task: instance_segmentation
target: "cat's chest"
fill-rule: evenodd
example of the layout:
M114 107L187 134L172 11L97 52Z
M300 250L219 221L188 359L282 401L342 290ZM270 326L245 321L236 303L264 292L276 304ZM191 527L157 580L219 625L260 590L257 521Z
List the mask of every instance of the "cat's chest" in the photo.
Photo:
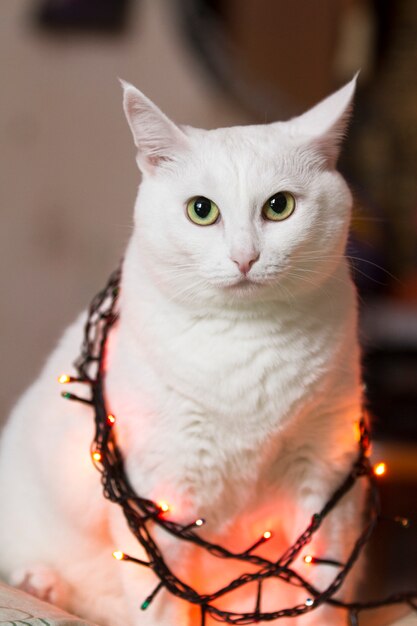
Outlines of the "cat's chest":
M276 437L283 422L302 405L311 387L319 379L324 356L324 339L300 328L300 321L295 319L277 320L265 319L257 320L202 319L182 326L177 324L174 332L167 327L155 326L145 342L139 359L125 348L114 359L114 371L109 378L115 409L126 417L128 427L125 442L129 449L131 479L151 497L175 499L180 491L204 512L215 503L224 516L227 509L236 510L254 491L270 441ZM124 362L118 359L123 351L125 358Z
M259 419L280 419L320 375L331 346L326 345L326 334L318 325L314 328L303 323L297 314L278 319L271 317L239 319L203 319L162 335L159 348L155 353L155 367L162 375L163 382L175 393L194 402L196 406L214 417L218 415L225 418L218 427L230 428L230 420L244 421L248 427L252 419L259 423Z

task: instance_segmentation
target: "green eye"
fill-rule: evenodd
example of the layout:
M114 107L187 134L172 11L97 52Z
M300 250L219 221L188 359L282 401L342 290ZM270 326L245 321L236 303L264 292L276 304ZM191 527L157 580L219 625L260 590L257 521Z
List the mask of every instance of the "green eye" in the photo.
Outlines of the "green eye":
M289 217L293 212L295 208L295 197L290 193L285 191L283 192L279 192L275 194L270 198L267 201L263 206L262 210L262 214L265 219L272 221L282 221Z
M214 224L217 220L220 214L220 212L216 204L209 199L202 196L198 196L189 200L187 204L187 214L190 220L197 225L206 226Z

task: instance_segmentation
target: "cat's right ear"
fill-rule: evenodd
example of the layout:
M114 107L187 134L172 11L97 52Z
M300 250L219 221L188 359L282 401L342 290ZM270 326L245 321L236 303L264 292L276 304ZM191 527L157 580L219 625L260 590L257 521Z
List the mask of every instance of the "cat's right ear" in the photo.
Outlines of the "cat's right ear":
M119 79L123 88L123 108L137 148L137 163L140 170L145 173L152 174L158 167L174 162L179 153L187 148L187 138L183 131L172 122L154 103L128 82Z
M310 139L311 145L316 147L330 167L335 167L340 149L340 145L346 132L351 112L353 99L357 81L358 72L350 82L317 104L312 108L303 114L295 118L288 123L295 133L299 133Z

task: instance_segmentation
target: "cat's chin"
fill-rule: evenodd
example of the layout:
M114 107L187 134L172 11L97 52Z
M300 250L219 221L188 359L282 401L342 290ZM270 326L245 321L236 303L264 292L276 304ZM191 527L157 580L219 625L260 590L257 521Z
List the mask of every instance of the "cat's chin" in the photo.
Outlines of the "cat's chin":
M222 292L237 297L247 298L255 295L265 286L263 282L244 277L240 279L222 284L220 288Z

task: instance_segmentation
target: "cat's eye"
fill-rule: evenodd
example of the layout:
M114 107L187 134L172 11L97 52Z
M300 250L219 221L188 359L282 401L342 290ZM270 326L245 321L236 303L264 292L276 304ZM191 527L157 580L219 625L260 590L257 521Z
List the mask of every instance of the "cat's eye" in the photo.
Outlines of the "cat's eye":
M194 223L201 226L208 226L214 224L218 219L220 215L220 212L216 204L211 200L202 196L198 196L190 199L187 204L187 214L190 220Z
M281 221L286 219L293 213L296 204L294 196L291 193L284 191L275 194L266 201L262 208L262 214L265 219L272 221Z

